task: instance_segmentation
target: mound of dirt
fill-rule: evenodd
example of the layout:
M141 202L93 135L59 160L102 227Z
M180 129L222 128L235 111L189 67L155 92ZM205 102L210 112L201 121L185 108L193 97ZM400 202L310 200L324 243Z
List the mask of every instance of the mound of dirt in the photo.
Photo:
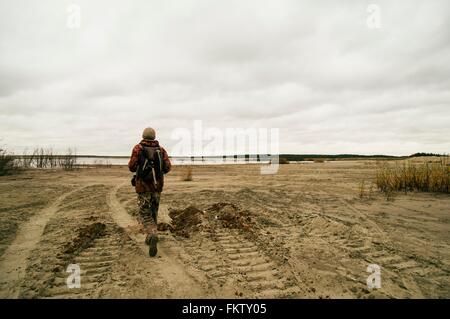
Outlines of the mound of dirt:
M249 229L251 225L252 221L251 213L246 210L242 210L234 204L230 203L222 203L217 203L209 207L206 211L214 216L217 220L221 221L222 226L226 228L230 228Z
M106 225L99 222L97 222L86 226L80 229L76 238L71 242L67 244L64 250L64 254L69 258L71 258L71 256L75 256L85 249L91 246L92 242L97 238L104 236L106 233Z
M231 203L219 202L209 207L204 211L192 205L184 209L169 209L169 215L172 219L171 225L167 224L162 224L158 225L158 230L169 230L178 235L189 238L192 233L202 230L209 231L214 228L219 226L226 228L231 228L249 230L252 225L252 214L246 210L242 210L237 206Z
M196 207L191 205L184 209L169 209L169 215L172 219L172 223L173 229L172 231L178 235L188 238L190 237L190 233L200 230L200 224L202 223L203 217L204 212Z
M170 230L168 231L173 231L173 229L174 229L172 225L164 222L160 222L159 224L158 222L157 229L159 231L165 231Z

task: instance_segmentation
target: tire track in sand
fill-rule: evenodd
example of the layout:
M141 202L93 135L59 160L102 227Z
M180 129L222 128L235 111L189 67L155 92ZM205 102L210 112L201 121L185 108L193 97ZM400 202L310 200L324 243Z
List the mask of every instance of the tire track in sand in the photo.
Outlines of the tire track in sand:
M105 223L106 227L106 233L93 241L91 246L83 250L73 258L73 263L80 265L81 287L77 289L68 289L66 282L68 275L64 268L58 273L52 285L45 293L45 297L52 298L98 298L104 282L109 278L114 264L120 259L120 254L122 249L132 249L135 244L133 240L125 241L117 225L112 220Z
M48 222L45 228L39 244L30 255L24 280L19 298L93 298L108 297L110 291L115 289L116 285L126 285L116 278L112 281L114 270L120 263L125 254L131 252L140 253L134 242L115 222L112 218L107 203L107 198L110 188L103 184L97 184L85 188L81 191L67 197L59 207L56 213ZM81 287L72 289L67 285L68 274L66 270L69 264L77 264L80 268Z
M38 213L34 215L20 227L14 240L2 256L0 260L0 298L19 298L21 283L25 276L27 263L27 259L31 252L38 244L42 236L45 227L48 222L57 211L59 206L64 200L68 196L89 186L87 185L68 192L62 195L45 208Z
M241 275L242 284L254 297L261 298L282 298L297 293L298 291L294 284L289 282L283 273L279 270L279 266L275 263L254 243L246 239L235 230L229 229L218 229L216 232L216 242L229 262L233 272Z
M439 285L443 278L446 274L445 270L439 268L434 265L430 265L419 258L415 258L409 253L398 248L397 244L391 240L389 234L362 209L358 209L342 198L337 197L330 191L322 190L317 192L330 198L334 198L339 204L339 209L344 208L351 212L355 219L350 223L355 224L367 229L367 233L361 233L354 237L345 237L332 242L342 250L348 253L348 257L341 259L348 261L352 259L359 259L369 264L375 264L380 265L386 278L391 280L393 284L401 288L407 296L418 296L420 299L425 297L421 288L425 283L435 287ZM339 210L328 209L322 215L339 222L348 222ZM353 270L345 269L340 266L338 273L348 278L358 278L358 273ZM360 278L359 285L366 286L365 278Z
M195 296L199 297L207 295L208 293L200 282L204 280L203 278L197 278L187 270L188 266L181 263L177 257L177 253L172 250L169 243L171 236L166 236L159 235L160 239L158 246L158 254L156 258L149 258L149 263L153 272L168 285L170 291L174 291L176 295L185 296ZM148 246L144 244L145 235L139 232L140 226L137 220L132 217L120 203L117 197L117 193L120 188L129 183L122 183L113 188L109 195L107 200L113 220L126 231L130 238L134 240L139 248L148 256ZM160 205L159 214L159 219L169 219L165 205Z
M238 230L219 226L208 236L198 235L184 240L183 244L194 266L204 272L208 279L208 283L213 287L224 287L224 291L221 296L228 291L227 297L241 296L245 295L246 298L283 298L296 295L299 291L294 279L285 269L281 270L278 264L258 246L256 242L246 238Z

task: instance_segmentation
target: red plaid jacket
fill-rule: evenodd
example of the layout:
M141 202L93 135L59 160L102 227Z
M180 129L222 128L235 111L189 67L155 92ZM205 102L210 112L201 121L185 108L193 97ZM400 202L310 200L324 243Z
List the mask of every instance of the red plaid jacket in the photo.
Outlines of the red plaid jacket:
M163 159L163 173L166 174L171 170L171 163L167 153L165 149L159 145L159 142L155 140L143 140L133 148L131 157L128 164L129 170L136 173L139 155L142 150L142 145L146 146L155 147L160 147L161 152ZM136 184L135 188L137 193L150 192L162 192L164 184L164 176L162 176L160 180L157 181L157 186L156 190L152 183L146 183L142 180L136 176Z

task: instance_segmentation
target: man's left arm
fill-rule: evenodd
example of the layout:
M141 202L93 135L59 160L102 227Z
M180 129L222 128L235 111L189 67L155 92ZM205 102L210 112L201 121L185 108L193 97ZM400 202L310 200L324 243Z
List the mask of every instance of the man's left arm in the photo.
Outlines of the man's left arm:
M163 162L163 173L166 174L170 172L171 168L171 163L168 155L166 151L162 146L161 149L161 150Z

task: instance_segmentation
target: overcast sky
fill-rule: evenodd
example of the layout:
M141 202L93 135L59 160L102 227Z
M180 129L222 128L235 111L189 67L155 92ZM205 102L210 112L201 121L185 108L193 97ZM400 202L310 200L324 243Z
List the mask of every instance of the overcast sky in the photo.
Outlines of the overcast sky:
M285 153L353 153L405 155L420 151L446 153L450 152L450 0L399 1L247 0L229 1L196 0L122 1L0 0L0 144L18 153L36 146L51 147L59 151L69 146L76 147L79 154L127 155L139 140L143 128L150 125L157 130L157 137L170 152L178 141L170 138L176 128L193 128L193 120L203 120L203 127L230 128L280 128L280 152ZM367 8L373 2L380 10L380 29L366 21L374 12ZM81 23L78 29L73 23L74 11L67 10L72 2L81 8Z

